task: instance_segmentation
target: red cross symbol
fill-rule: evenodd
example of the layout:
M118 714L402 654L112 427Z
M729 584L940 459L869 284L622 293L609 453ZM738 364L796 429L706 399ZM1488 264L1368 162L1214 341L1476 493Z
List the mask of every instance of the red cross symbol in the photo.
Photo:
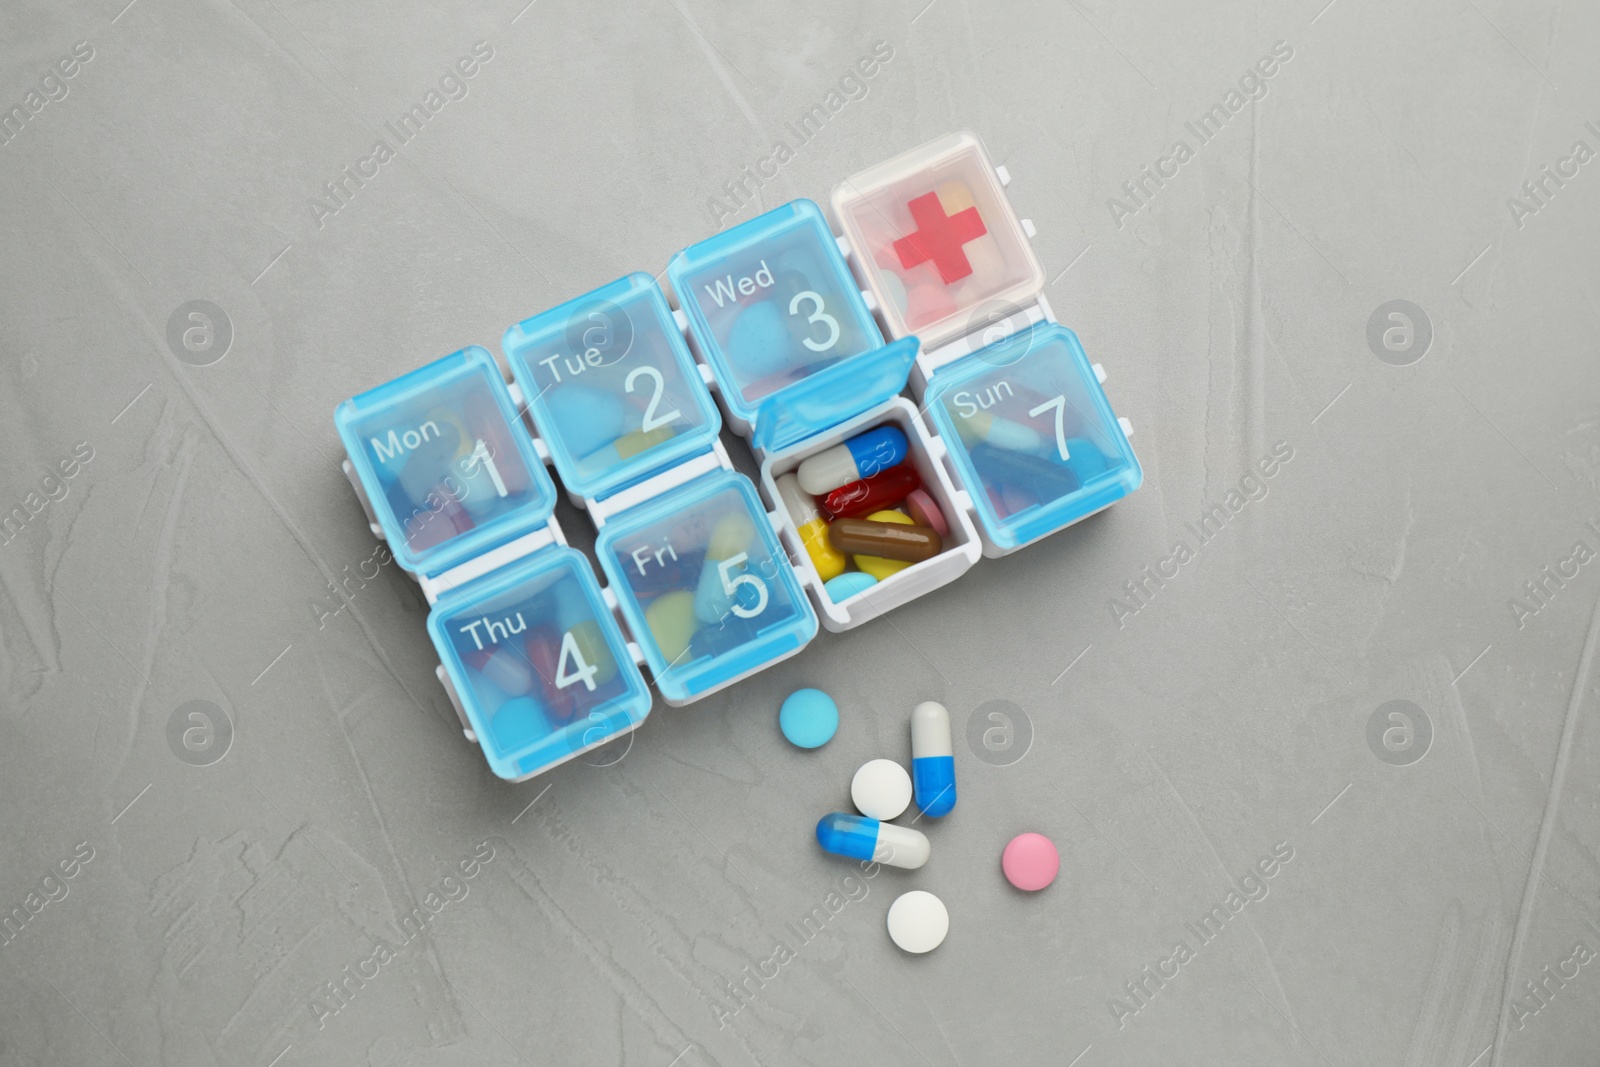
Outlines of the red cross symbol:
M918 228L917 232L895 241L893 246L903 267L909 269L926 261L932 261L944 283L949 285L971 274L972 268L963 248L964 244L986 234L987 230L976 207L969 207L953 215L946 215L936 193L930 192L908 202L908 208Z

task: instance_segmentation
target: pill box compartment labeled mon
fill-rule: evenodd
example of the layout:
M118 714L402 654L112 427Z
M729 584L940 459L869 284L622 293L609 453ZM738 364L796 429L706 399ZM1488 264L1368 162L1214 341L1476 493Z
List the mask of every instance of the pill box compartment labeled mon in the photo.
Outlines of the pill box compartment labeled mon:
M945 136L841 183L832 203L846 237L836 239L815 203L796 201L683 250L667 268L679 311L648 274L633 274L511 327L502 342L516 384L509 386L486 350L470 347L341 404L334 417L348 454L345 469L373 525L433 604L427 627L441 658L440 679L496 775L520 781L638 727L652 704L643 665L669 705L693 702L800 651L822 625L843 632L960 577L982 554L1003 555L1104 508L1139 487L1141 469L1100 385L1103 375L1041 295L1043 274L1002 189L1009 180L972 133ZM608 583L602 589L587 559L565 547L545 460L598 528L596 552ZM760 466L760 490L733 468L717 437L723 416L750 443ZM918 330L939 342L923 350Z

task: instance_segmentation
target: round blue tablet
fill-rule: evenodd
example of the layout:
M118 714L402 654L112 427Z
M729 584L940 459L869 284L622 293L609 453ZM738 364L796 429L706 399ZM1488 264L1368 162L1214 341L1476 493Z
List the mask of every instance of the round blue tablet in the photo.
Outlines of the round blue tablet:
M874 576L863 571L851 571L840 574L824 583L824 590L830 599L837 603L852 597L876 584L877 580Z
M780 727L785 738L798 747L812 749L822 746L833 737L838 727L839 717L837 706L831 697L817 689L806 688L795 692L785 699L780 710Z

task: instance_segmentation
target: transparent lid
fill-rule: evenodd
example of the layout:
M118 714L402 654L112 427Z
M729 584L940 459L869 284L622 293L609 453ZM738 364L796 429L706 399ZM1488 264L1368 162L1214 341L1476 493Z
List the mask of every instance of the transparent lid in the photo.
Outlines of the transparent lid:
M799 649L817 633L817 618L777 540L751 482L741 475L721 469L628 510L602 527L595 549L629 627L644 652L658 688L667 700L680 704L752 672Z
M832 204L844 234L881 309L892 337L917 336L931 350L1030 302L1043 289L1044 275L980 139L968 131L942 137L846 179L833 191Z
M430 611L427 628L490 767L502 778L516 781L636 727L648 714L652 699L586 560L577 551L553 545L445 594Z
M820 209L811 200L796 200L677 253L667 273L697 344L717 378L730 411L757 428L792 395L797 384L840 367L871 365L884 342ZM818 432L863 410L862 406L847 405L803 435Z
M994 544L1007 549L1018 547L1081 519L1138 489L1143 473L1074 332L1048 321L1026 329L936 371L923 397L927 409L974 501L979 521Z
M658 285L649 274L635 273L507 329L502 347L565 486L580 495L601 498L636 483L659 470L712 448L722 421Z
M513 405L499 367L486 349L474 345L341 403L335 411L335 425L396 559L411 572L432 575L547 524L554 505L554 487Z

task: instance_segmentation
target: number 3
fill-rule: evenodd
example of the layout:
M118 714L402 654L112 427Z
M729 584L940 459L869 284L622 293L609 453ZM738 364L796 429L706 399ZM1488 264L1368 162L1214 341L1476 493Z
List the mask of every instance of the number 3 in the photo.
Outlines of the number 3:
M829 335L824 341L818 342L808 338L803 340L804 346L814 352L823 352L833 347L840 338L840 328L836 319L824 311L825 304L822 297L813 291L801 291L792 298L789 307L790 316L799 314L799 306L804 299L814 302L814 309L807 319L807 323L825 323Z

